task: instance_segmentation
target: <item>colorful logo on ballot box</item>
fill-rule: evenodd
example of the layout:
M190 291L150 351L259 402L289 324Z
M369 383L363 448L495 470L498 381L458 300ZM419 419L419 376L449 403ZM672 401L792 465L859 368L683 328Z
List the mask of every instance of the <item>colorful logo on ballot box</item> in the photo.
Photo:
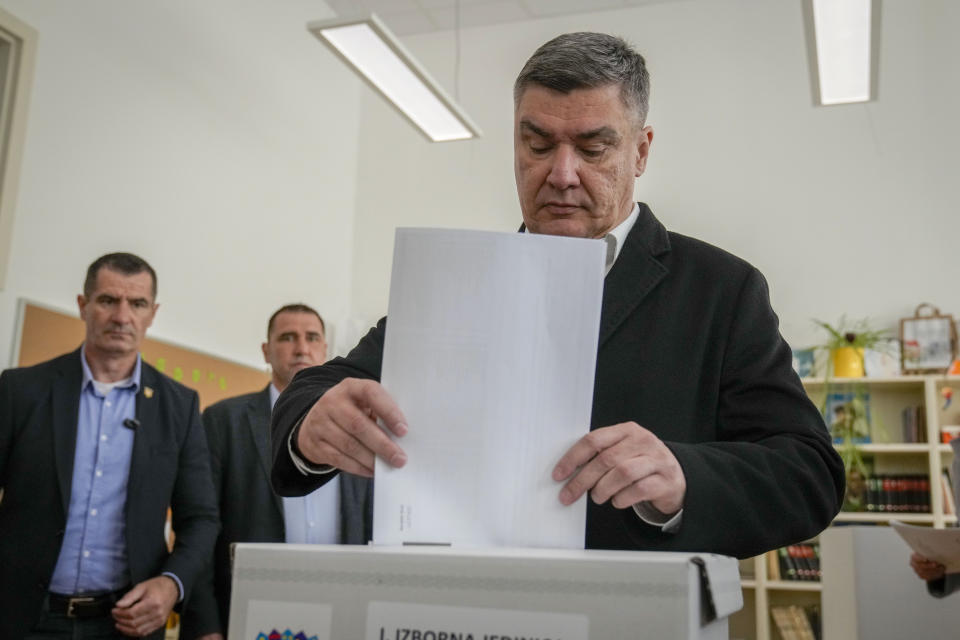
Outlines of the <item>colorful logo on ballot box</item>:
M318 640L317 635L307 636L305 632L301 630L295 634L289 629L288 629L281 633L275 629L268 633L261 632L256 636L256 640Z

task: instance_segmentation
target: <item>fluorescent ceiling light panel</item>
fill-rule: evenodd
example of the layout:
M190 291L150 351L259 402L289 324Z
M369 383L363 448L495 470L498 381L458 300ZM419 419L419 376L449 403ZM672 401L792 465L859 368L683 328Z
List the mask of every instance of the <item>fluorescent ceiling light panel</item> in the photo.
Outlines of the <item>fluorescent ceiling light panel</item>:
M811 0L816 52L816 59L820 104L829 105L870 101L876 93L873 86L874 70L872 65L874 29L876 25L874 12L877 8L872 0Z
M364 78L370 86L379 92L432 141L447 141L467 139L480 136L480 130L417 62L374 14L362 19L326 21L309 23L307 28Z

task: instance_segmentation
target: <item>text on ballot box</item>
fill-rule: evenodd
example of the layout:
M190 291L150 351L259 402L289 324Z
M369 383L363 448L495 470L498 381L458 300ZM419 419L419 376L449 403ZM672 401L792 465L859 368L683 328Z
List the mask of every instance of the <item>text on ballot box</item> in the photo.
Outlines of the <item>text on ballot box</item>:
M535 612L472 607L379 602L369 602L366 640L510 640L523 638L529 640L588 640L589 620L585 615L547 612Z
M374 640L628 640L635 638L668 638L672 640L728 639L727 616L743 607L742 593L736 559L709 554L552 549L351 546L329 545L237 544L235 548L229 637L256 640L266 627L317 638ZM270 610L271 603L285 606Z

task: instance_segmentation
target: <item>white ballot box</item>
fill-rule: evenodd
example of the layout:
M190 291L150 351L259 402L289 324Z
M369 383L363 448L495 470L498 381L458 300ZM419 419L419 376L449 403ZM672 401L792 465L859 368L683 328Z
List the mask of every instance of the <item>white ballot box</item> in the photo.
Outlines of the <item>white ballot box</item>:
M229 631L231 640L267 640L273 632L285 637L312 640L531 640L728 639L727 617L742 606L742 593L735 559L707 554L527 549L456 549L449 547L415 547L237 544L234 551L233 585Z

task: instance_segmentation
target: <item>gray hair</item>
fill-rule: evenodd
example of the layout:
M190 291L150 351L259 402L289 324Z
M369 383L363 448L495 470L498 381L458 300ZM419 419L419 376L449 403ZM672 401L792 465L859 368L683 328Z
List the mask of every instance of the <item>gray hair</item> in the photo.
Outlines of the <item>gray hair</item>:
M527 88L533 84L567 94L576 89L598 88L618 84L624 105L637 114L641 125L645 123L649 102L649 77L644 58L621 38L605 34L588 32L575 32L561 35L540 46L525 64L514 84L514 99L516 107Z

